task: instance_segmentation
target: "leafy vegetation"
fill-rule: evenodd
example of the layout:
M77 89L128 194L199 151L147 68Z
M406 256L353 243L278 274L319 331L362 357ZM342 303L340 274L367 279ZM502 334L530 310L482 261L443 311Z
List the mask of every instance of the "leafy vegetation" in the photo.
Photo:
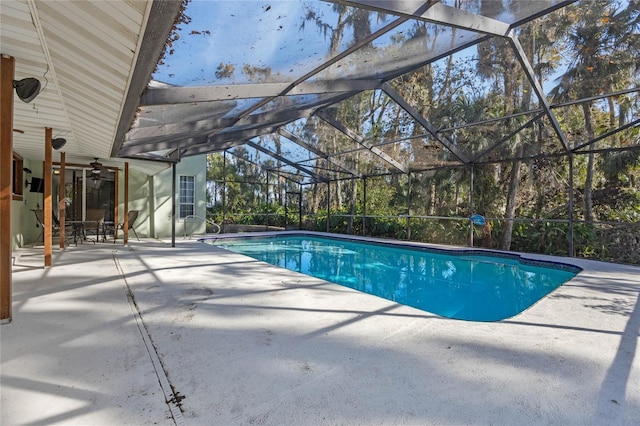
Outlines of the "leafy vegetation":
M277 154L273 157L243 145L209 156L209 213L219 223L256 224L385 237L457 245L479 245L492 248L640 264L640 129L638 125L638 88L640 65L640 14L637 1L582 1L517 28L522 50L533 64L533 76L526 75L509 40L494 38L479 43L471 50L434 61L389 81L389 89L364 91L325 111L322 121L315 116L289 124L286 129L314 149L330 155L323 157L309 155L292 165L281 161L296 155L283 133L256 137L253 141ZM353 9L335 4L342 27L330 29L314 11L309 11L307 25L316 25L332 39L331 49L338 49L344 31L352 30L354 41L365 40L371 30L365 25L355 25L366 17L349 15ZM438 33L432 24L417 21L410 30L393 35L386 53L417 43L437 43ZM394 91L438 132L427 132L414 116L394 100ZM560 129L559 133L536 95L536 86L544 89ZM488 218L488 227L473 227L468 218L476 212ZM308 171L327 178L329 183L309 178ZM348 130L361 137L356 143ZM338 132L335 122L345 127ZM480 9L489 3L478 2ZM376 50L368 45L370 55Z

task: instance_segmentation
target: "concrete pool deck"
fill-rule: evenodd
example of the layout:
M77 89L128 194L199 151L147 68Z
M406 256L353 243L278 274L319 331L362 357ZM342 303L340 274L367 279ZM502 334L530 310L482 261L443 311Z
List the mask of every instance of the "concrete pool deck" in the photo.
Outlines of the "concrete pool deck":
M0 424L5 425L71 424L83 425L144 424L231 425L255 424L288 425L452 424L635 425L640 417L640 357L637 353L640 328L640 268L575 259L560 259L584 268L583 272L520 315L501 322L481 323L451 320L276 267L194 241L177 240L175 249L165 242L146 240L125 246L108 243L81 246L54 252L54 267L42 269L42 249L24 249L13 268L13 323L1 325Z

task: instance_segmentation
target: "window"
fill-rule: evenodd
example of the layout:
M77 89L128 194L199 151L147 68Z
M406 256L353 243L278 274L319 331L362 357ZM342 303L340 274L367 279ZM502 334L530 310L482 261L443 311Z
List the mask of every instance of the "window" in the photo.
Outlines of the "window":
M180 176L179 187L179 218L185 218L190 215L195 215L195 180L194 176Z
M23 178L23 158L17 154L13 152L13 159L12 164L13 168L12 199L15 200L23 200L24 189Z

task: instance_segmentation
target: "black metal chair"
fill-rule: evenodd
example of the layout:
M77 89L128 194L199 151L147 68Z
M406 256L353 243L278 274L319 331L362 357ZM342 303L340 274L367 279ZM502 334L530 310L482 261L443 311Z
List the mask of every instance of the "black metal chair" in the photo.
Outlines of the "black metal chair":
M44 209L31 209L35 214L37 223L36 226L40 228L40 233L35 241L39 241L43 235L45 227L44 220ZM52 213L52 238L59 234L60 228L60 222L55 213ZM65 241L70 238L74 238L77 244L76 236L75 233L76 231L74 227L65 227Z
M34 241L39 241L43 235L45 227L44 220L44 213L43 209L32 209L36 217L37 222L36 227L40 227L40 233ZM59 231L59 221L53 221L52 226L52 236L55 236Z

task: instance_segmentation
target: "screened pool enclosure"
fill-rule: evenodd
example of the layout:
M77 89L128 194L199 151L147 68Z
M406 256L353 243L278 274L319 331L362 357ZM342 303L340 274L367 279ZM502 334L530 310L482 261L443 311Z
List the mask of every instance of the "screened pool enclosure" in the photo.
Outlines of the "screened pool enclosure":
M228 232L240 225L263 229L304 229L531 252L585 257L640 264L640 99L638 89L640 58L640 2L636 0L524 0L238 1L186 1L140 105L134 125L114 151L114 156L174 162L189 156L208 154L208 214ZM485 225L472 223L472 215L482 215Z

